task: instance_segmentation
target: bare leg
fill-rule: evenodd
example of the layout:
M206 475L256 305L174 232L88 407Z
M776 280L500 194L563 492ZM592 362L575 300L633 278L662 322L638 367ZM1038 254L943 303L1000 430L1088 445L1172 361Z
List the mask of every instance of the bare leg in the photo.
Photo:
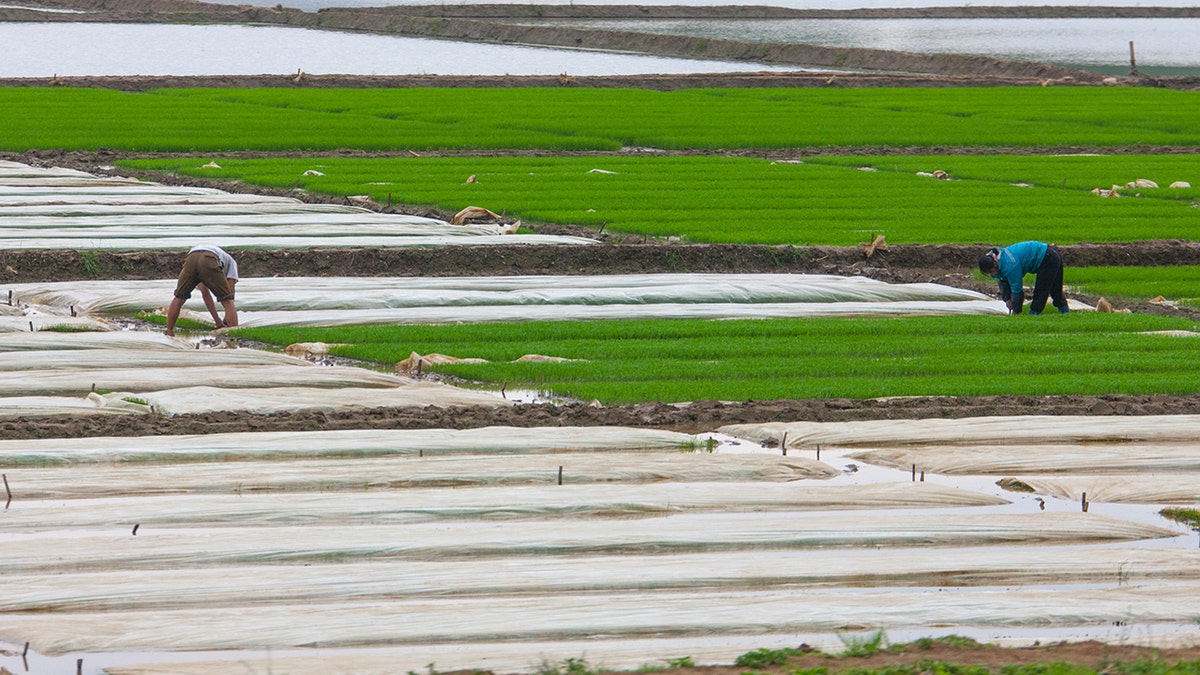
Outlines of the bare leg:
M168 336L174 336L174 328L185 300L177 297L173 297L168 309L166 329L165 334Z

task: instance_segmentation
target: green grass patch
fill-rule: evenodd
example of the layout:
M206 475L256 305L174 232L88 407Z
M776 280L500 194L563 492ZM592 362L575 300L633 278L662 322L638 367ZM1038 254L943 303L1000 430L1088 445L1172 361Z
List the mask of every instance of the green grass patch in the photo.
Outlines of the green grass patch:
M352 147L365 150L459 148L614 150L627 145L666 148L787 148L809 146L970 146L1015 147L1200 144L1200 130L1192 113L1200 106L1200 93L1146 88L1070 88L854 89L688 89L666 92L633 89L539 88L483 89L183 89L131 93L81 88L0 88L0 106L8 113L0 137L0 149L19 152L34 148L111 149L124 151L325 150Z
M1171 520L1175 521L1190 527L1200 530L1200 510L1193 508L1169 507L1161 510L1160 515Z
M1036 223L1037 238L1057 243L1200 238L1200 222L1190 201L1173 199L1102 199L1080 188L1055 186L1031 189L1013 186L999 175L1058 175L1055 158L1017 157L1004 159L1004 170L990 168L996 157L954 158L954 168L969 177L947 182L915 175L912 167L936 168L939 158L905 159L906 167L873 172L858 171L858 161L827 158L796 164L741 157L485 157L353 159L340 158L221 160L221 169L203 168L205 157L120 162L121 167L231 180L282 188L294 187L334 195L366 194L379 203L402 203L434 207L453 212L472 204L528 221L578 224L652 236L675 236L695 242L812 245L853 245L883 233L889 243L1009 243L1016 223ZM1152 162L1162 173L1195 174L1200 185L1200 157L1174 156ZM1140 168L1141 157L1125 157L1126 163ZM1093 174L1117 168L1091 167ZM310 169L325 174L305 176Z
M1190 340L1145 333L1152 330L1197 329L1195 323L1170 317L1076 312L1065 316L787 319L722 321L682 320L499 323L427 326L360 326L329 328L241 328L236 335L283 346L292 342L311 341L349 344L335 349L338 355L391 365L416 352L487 358L491 363L443 365L431 369L488 386L544 390L559 395L616 404L650 401L864 398L895 395L943 395L1188 394L1200 391L1200 381L1190 375L1200 370L1200 352ZM513 363L514 359L531 352L580 360L562 363Z

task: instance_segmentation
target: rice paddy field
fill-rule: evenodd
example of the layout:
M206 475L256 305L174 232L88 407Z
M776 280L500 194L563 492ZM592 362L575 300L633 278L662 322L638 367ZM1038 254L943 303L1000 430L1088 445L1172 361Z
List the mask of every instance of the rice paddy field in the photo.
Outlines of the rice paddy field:
M0 264L0 467L6 487L0 665L10 672L155 673L432 673L458 670L583 675L605 669L662 670L735 663L728 672L840 672L852 657L909 654L911 672L943 672L919 654L949 642L1009 646L1094 641L1088 666L1114 672L1195 669L1200 579L1196 530L1176 517L1199 504L1196 263L1114 264L1119 251L1190 251L1198 236L1195 92L1126 87L919 89L528 89L303 90L179 89L141 92L34 87L0 89L6 124L0 130ZM1009 317L968 253L1036 237L1065 250L1070 314ZM241 326L217 332L198 298L187 304L179 339L160 333L174 278L147 270L161 251L171 261L201 238L225 246L246 265L236 290ZM730 256L724 270L699 273L663 266L625 275L592 268L522 275L515 260L615 256L669 244ZM320 267L339 248L381 257L402 248L458 261L435 274ZM739 269L737 251L768 246L789 262L776 273ZM71 255L61 279L28 279L28 264ZM501 223L462 226L447 222L467 205L491 209ZM847 249L857 257L834 274L808 267ZM908 252L934 260L896 281ZM1104 264L1070 265L1096 248L1113 252ZM987 657L981 672L1015 672L1005 657ZM124 262L110 278L97 272L103 255ZM1094 312L1100 295L1132 312ZM293 260L281 275L254 269Z

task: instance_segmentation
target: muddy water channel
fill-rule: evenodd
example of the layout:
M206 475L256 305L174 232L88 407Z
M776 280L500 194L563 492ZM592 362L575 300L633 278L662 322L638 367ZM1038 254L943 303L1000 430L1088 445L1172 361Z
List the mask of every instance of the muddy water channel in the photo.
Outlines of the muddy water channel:
M108 673L374 673L477 668L524 673L571 658L611 668L635 668L689 656L695 663L727 663L753 648L810 645L833 653L880 633L893 642L952 633L1016 645L1075 637L1163 645L1195 636L1200 550L1196 534L1157 515L1162 506L1198 503L1200 417L1154 417L1035 417L725 426L697 434L614 427L324 430L0 441L0 466L8 500L0 519L6 592L0 600L0 666L12 671ZM287 412L389 406L518 405L502 396L236 346L207 337L169 339L152 329L120 330L130 309L99 283L90 289L19 288L0 337L0 410L9 415L174 415L201 409ZM89 327L87 333L43 330L56 322ZM750 292L739 304L753 306L765 298Z

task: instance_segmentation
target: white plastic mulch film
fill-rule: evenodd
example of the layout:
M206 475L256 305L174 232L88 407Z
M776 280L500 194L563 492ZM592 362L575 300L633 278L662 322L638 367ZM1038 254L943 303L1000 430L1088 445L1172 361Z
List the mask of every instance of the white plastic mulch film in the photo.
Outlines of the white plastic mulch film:
M39 658L112 652L146 655L106 669L112 673L229 672L232 667L307 673L400 671L501 665L510 672L535 670L540 659L586 658L615 667L681 657L727 663L752 648L810 643L834 651L846 625L884 631L894 639L953 633L990 637L1021 632L1039 638L1109 631L1113 620L1168 628L1192 623L1191 592L1200 590L1200 551L1177 526L1139 514L1080 509L1073 499L1009 492L995 485L997 476L901 472L837 444L867 437L870 452L945 439L962 447L977 425L990 443L1024 423L1036 426L1053 419L1015 418L931 424L890 421L892 434L860 423L731 427L704 435L606 427L322 431L0 441L0 458L13 498L1 523L7 544L0 568L13 590L0 599L0 640L19 645L28 639ZM1136 432L1117 422L1076 420L1090 442L1145 444L1192 433L1165 418L1145 418Z
M233 411L268 414L321 410L328 412L371 408L477 406L499 407L513 404L498 393L474 391L433 382L424 382L358 367L318 365L307 360L278 353L246 348L207 347L155 333L127 331L65 333L54 331L0 333L0 419L38 416L152 413L172 415Z
M506 235L502 224L453 225L439 220L396 214L386 214L351 205L315 205L288 198L233 194L210 188L171 186L112 176L98 176L71 170L38 168L14 162L0 161L0 217L6 226L0 229L0 249L188 249L198 241L219 240L223 246L235 248L296 248L346 246L378 247L507 244L586 244L595 242L587 238L546 235Z
M929 283L891 284L861 277L802 274L651 274L482 277L247 278L238 284L239 319L242 326L387 324L542 320L689 318L733 319L742 318L956 314L1003 314L1003 304L976 292ZM99 281L16 284L6 287L20 303L34 307L73 308L79 314L128 314L161 309L174 287L174 280L103 282ZM197 312L193 318L209 321L198 297L186 306Z

